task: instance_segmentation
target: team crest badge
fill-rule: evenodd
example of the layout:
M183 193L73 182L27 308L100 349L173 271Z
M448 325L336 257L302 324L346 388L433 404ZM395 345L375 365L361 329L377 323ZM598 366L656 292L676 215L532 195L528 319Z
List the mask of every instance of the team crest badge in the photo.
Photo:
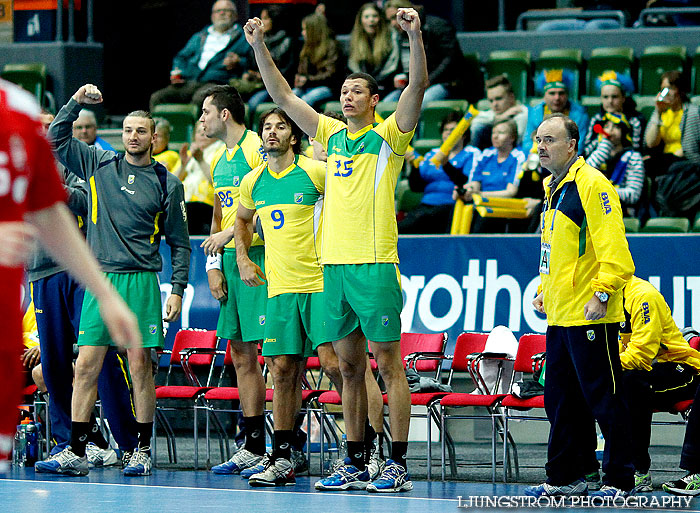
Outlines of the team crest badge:
M135 180L135 175L131 174L129 176L128 174L128 179L127 181L129 185L133 184Z
M594 341L595 339L595 334L594 330L588 330L586 334L589 341Z
M260 315L259 318L259 323L261 326L265 325L265 321L266 317L265 315Z
M233 186L238 187L240 184L240 178L237 176L236 175L233 179Z
M157 331L157 326L155 325L149 325L149 332L151 335L155 335Z
M361 144L358 149L358 153L363 153L365 149L365 147L364 142L362 143Z
M295 193L294 196L294 203L299 204L301 204L303 201L303 193Z
M382 320L382 326L387 327L389 324L389 317L385 315L386 316L382 316L381 322Z

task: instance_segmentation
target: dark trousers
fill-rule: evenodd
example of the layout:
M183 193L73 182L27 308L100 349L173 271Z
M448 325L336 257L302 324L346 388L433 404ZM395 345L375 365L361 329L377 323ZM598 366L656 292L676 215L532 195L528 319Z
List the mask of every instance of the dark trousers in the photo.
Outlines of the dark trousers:
M604 483L625 490L631 490L634 486L632 459L629 446L628 413L623 398L616 323L569 327L549 326L547 332L547 364L545 384L545 409L551 424L546 469L549 483L553 485L567 485L583 477L587 470L586 466L590 459L590 427L594 419L598 421L606 441L603 463Z
M77 340L84 290L67 272L60 272L33 282L33 294L40 345L42 370L49 396L49 406L52 435L59 450L68 445L71 437L71 408L73 373L73 346ZM113 435L122 450L130 450L137 446L136 425L128 380L128 366L115 350L111 349L106 354L103 367L98 379L98 393Z
M696 391L693 406L689 415L681 454L680 467L681 468L691 473L700 473L700 385Z

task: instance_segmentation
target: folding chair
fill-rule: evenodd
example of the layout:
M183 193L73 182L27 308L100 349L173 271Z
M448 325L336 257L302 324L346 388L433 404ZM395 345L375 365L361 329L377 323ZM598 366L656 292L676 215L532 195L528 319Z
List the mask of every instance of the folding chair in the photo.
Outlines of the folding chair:
M632 77L632 66L634 62L634 50L630 47L601 47L592 49L591 55L587 60L587 70L586 74L587 78L586 82L587 86L586 94L591 95L596 95L596 79L605 72L609 70L625 74Z
M655 95L659 89L660 79L662 74L667 71L675 70L683 72L686 60L686 48L683 46L667 46L652 46L646 47L639 59L638 86L640 95Z
M531 62L531 55L529 51L525 50L502 50L491 52L485 64L488 77L491 78L503 74L507 76L513 88L513 92L519 101L524 102L527 96L528 88L528 78L530 74Z
M194 455L194 467L198 469L198 425L197 404L201 402L203 394L211 388L210 384L214 367L214 353L216 349L217 341L216 331L189 329L182 329L176 334L170 356L170 360L165 385L156 387L156 418L164 428L168 445L168 452L170 460L176 463L177 459L175 435L169 422L163 413L167 411L179 411L192 409L194 417L193 425L195 450ZM181 367L189 385L169 385L173 368ZM195 368L207 369L207 376L206 385L202 386L195 372ZM187 406L164 406L171 400L187 401ZM205 354L196 354L196 350L210 350ZM154 435L154 444L157 439Z
M466 100L440 100L428 103L424 108L421 114L417 132L420 134L420 138L425 139L441 139L440 126L441 122L450 112L455 111L463 113L467 110L468 104Z
M453 443L446 425L447 419L490 419L492 432L491 440L492 444L492 482L495 482L496 464L496 422L502 427L500 416L496 411L499 401L507 395L490 392L479 370L480 363L486 359L507 360L505 355L484 353L485 344L488 338L488 333L461 333L457 339L450 372L448 380L448 384L452 382L455 372L468 372L480 394L472 393L451 393L441 398L439 402L439 415L442 435L441 448L442 480L445 480L446 463L445 459L446 449L450 452L450 468L452 476L456 476L456 461ZM483 407L487 409L487 415L446 413L447 408L456 409L466 407ZM496 391L501 379L502 367L499 365L499 374L496 381ZM503 431L503 437L507 432Z
M508 419L548 421L548 417L534 415L530 416L520 415L516 416L510 413L512 409L522 412L535 408L544 409L544 394L528 399L520 399L511 393L501 400L504 427L503 446L503 481L507 483L507 471L508 441L509 437L512 442L514 467L516 472L516 481L519 477L519 471L517 455L517 448L508 430ZM540 359L532 360L535 356L546 352L546 336L542 334L525 334L520 337L518 348L514 364L514 370L509 389L512 389L514 378L518 371L525 375L534 373L537 364L542 364Z
M536 73L546 69L550 70L555 69L564 69L568 70L573 74L573 78L569 93L569 97L574 100L577 100L579 96L579 90L580 74L582 66L582 50L577 48L573 49L566 49L558 48L556 49L548 49L542 50L535 63L535 69Z

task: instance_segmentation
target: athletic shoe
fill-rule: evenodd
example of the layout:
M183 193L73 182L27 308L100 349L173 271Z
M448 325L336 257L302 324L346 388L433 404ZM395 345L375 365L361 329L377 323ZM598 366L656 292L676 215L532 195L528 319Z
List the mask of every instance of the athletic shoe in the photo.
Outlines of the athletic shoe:
M587 487L589 491L596 491L601 489L602 483L600 473L597 471L586 475L585 480Z
M253 475L263 472L271 460L271 454L266 452L263 456L260 462L253 466L248 468L244 469L240 472L240 476L245 479L249 479Z
M377 479L385 469L386 462L380 458L379 454L378 445L374 443L371 450L370 454L370 458L367 467L368 471L370 475L370 480L373 481Z
M308 461L304 452L298 450L292 449L291 454L291 461L294 467L294 471L295 475L299 475L308 471L309 467Z
M613 486L607 485L603 485L599 491L592 492L590 495L592 497L602 497L625 498L635 494L635 490L634 489L630 491L625 491Z
M567 497L574 496L583 496L587 495L588 489L586 482L583 479L579 479L568 485L558 486L552 485L546 482L540 485L526 487L524 491L525 495L534 497L551 496L563 496Z
M35 472L46 473L62 474L74 476L83 476L89 474L89 467L87 457L85 456L80 457L73 453L70 446L44 460L35 463Z
M103 449L91 442L86 445L86 456L90 467L103 467L115 465L119 460L115 451L111 448Z
M676 495L689 496L695 496L700 495L700 474L696 473L693 474L689 474L679 480L666 482L662 484L662 488L665 492Z
M278 458L273 461L269 460L267 465L262 472L252 475L249 479L250 486L288 486L296 484L294 468L290 460L283 458Z
M413 486L406 468L393 460L389 459L386 463L385 467L378 478L371 482L366 488L368 492L393 493L412 490Z
M121 467L122 469L126 468L129 464L131 457L132 457L135 450L131 449L133 450L128 450L122 451L121 462Z
M643 474L635 471L634 478L634 491L638 493L639 492L653 492L652 480L649 472Z
M329 476L321 479L315 483L315 488L318 490L330 491L331 490L346 490L350 489L357 490L365 490L370 482L369 472L365 469L361 470L350 464L351 458L345 458L343 465L338 468Z
M216 474L239 474L243 470L254 466L261 462L263 456L255 454L244 448L238 450L229 460L219 465L212 467L211 471Z
M124 476L146 476L151 475L151 469L152 467L151 458L147 451L151 449L148 448L138 448L133 453L127 466L122 471Z

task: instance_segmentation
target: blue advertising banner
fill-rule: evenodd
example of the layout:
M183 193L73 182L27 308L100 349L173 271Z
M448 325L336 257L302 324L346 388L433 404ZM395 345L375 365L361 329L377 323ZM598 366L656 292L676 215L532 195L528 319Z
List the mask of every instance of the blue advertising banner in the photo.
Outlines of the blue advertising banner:
M539 283L537 260L539 252L539 237L535 235L473 235L469 236L402 236L399 240L400 267L404 297L402 317L402 332L448 332L452 345L461 331L489 331L496 325L506 325L518 335L528 332L543 332L546 328L546 319L535 311L531 303ZM700 326L700 270L697 265L700 252L700 234L675 235L632 235L627 237L637 270L636 275L650 281L661 291L672 310L674 319L679 326ZM166 347L171 344L172 338L180 326L215 329L218 316L218 305L209 292L205 269L205 258L199 246L203 238L193 237L190 279L183 301L182 319L169 327ZM170 274L169 247L164 243L161 248L164 264L161 280L163 303L170 290Z

